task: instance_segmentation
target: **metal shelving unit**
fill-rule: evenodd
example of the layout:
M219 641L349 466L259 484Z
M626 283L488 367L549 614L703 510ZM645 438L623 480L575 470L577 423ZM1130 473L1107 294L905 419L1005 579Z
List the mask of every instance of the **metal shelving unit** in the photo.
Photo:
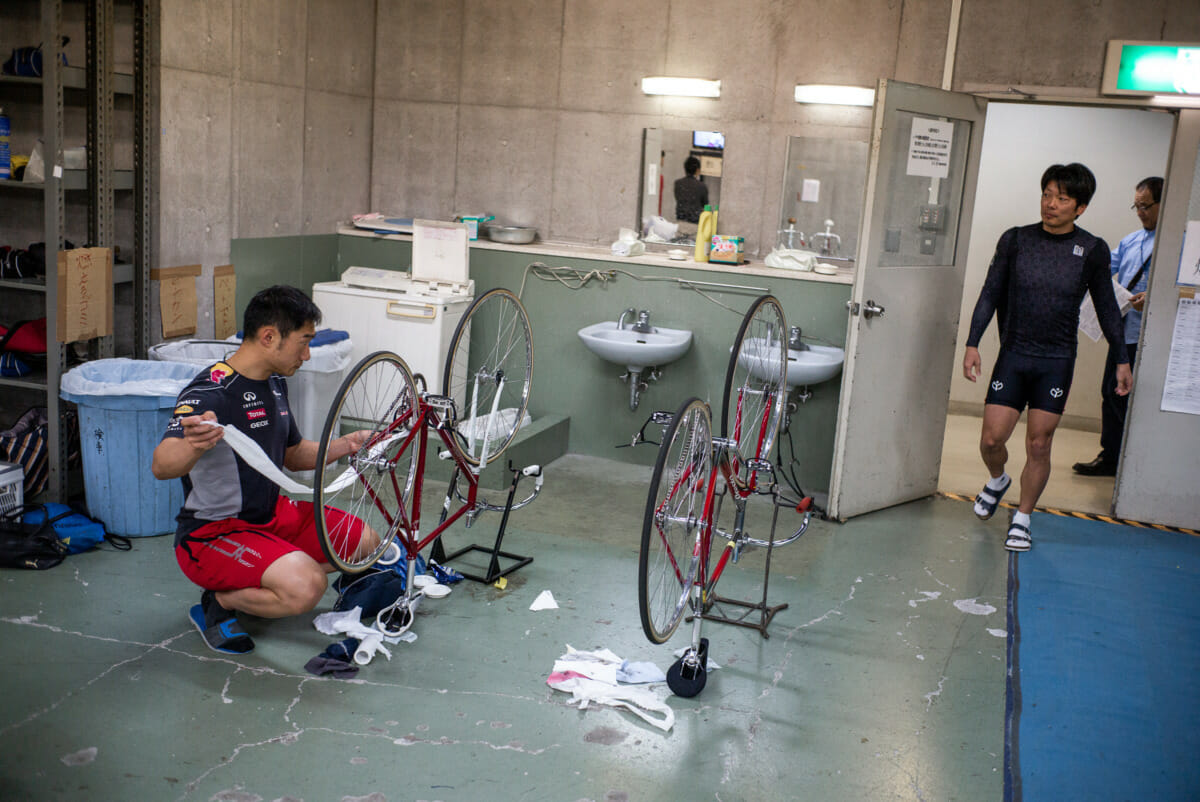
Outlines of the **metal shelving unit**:
M46 180L40 184L0 180L0 191L41 192L43 204L43 236L47 246L46 280L0 280L0 288L43 296L48 335L45 369L21 378L0 377L0 386L45 392L50 450L48 500L66 502L68 495L66 463L67 445L61 425L61 404L57 393L67 360L67 348L54 340L57 324L56 252L64 247L65 192L87 192L89 244L105 247L115 246L114 208L116 191L134 191L134 250L132 266L114 266L114 281L134 281L134 341L137 352L143 354L148 342L149 314L149 253L150 171L145 164L149 155L152 80L149 74L148 43L156 25L154 0L133 0L133 75L113 73L114 0L85 1L86 67L64 67L56 56L63 26L63 0L40 0L40 40L46 44L41 78L0 76L0 98L7 85L41 85L42 124L41 135L46 164ZM87 106L87 170L54 169L62 163L64 88L84 90ZM113 170L115 94L133 94L134 170ZM105 357L113 354L112 336L89 342L89 356Z

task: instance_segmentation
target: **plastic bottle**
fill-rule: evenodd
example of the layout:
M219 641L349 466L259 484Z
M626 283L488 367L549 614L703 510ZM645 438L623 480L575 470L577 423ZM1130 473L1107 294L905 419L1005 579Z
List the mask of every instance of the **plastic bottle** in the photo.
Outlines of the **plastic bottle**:
M7 180L11 178L11 162L10 139L11 132L9 119L0 106L0 180Z
M716 232L716 212L711 205L705 205L699 218L696 236L694 258L695 262L708 262L712 237Z

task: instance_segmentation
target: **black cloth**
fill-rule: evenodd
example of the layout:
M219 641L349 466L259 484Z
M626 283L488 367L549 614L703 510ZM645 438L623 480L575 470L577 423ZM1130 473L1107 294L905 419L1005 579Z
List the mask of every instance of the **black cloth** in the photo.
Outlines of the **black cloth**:
M1100 458L1104 461L1116 464L1119 457L1124 427L1128 406L1128 395L1123 396L1116 393L1116 375L1117 365L1111 357L1106 360L1101 389L1102 405L1102 414L1101 451ZM1138 347L1137 343L1130 343L1125 346L1130 366L1134 362Z
M1002 350L1037 357L1073 358L1077 353L1079 308L1085 294L1091 293L1103 333L1110 346L1110 353L1117 363L1126 362L1123 325L1111 284L1109 248L1103 240L1078 227L1066 234L1049 234L1039 223L1009 229L1000 238L972 317L967 345L976 348L993 315L997 316Z
M221 424L231 424L254 440L277 466L282 466L286 449L300 442L302 438L288 404L287 385L284 377L273 374L265 380L253 380L239 374L225 362L218 362L201 371L180 394L163 438L183 438L181 418L213 411ZM243 461L228 443L221 442L200 458L190 472L182 478L185 500L177 519L176 546L180 544L186 536L208 522L236 518L252 524L265 524L274 517L279 487Z
M703 207L709 203L709 194L707 185L694 176L686 176L675 180L674 185L674 191L676 203L676 221L698 223Z

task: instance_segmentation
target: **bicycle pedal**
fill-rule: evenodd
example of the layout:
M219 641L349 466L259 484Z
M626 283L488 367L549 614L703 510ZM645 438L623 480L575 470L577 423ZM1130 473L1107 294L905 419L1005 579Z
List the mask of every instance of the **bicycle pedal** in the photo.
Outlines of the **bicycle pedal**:
M774 465L769 460L749 459L743 464L752 472L762 472L774 474Z
M428 394L424 400L427 406L444 411L453 411L455 408L455 402L451 397L442 395Z

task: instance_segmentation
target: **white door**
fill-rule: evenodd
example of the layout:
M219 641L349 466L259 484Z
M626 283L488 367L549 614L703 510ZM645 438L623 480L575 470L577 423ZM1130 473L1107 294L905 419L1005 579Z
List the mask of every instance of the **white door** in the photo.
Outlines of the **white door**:
M828 511L833 518L842 519L936 493L952 372L955 368L955 343L986 106L983 98L891 81L881 81L876 97L869 168L849 319Z

